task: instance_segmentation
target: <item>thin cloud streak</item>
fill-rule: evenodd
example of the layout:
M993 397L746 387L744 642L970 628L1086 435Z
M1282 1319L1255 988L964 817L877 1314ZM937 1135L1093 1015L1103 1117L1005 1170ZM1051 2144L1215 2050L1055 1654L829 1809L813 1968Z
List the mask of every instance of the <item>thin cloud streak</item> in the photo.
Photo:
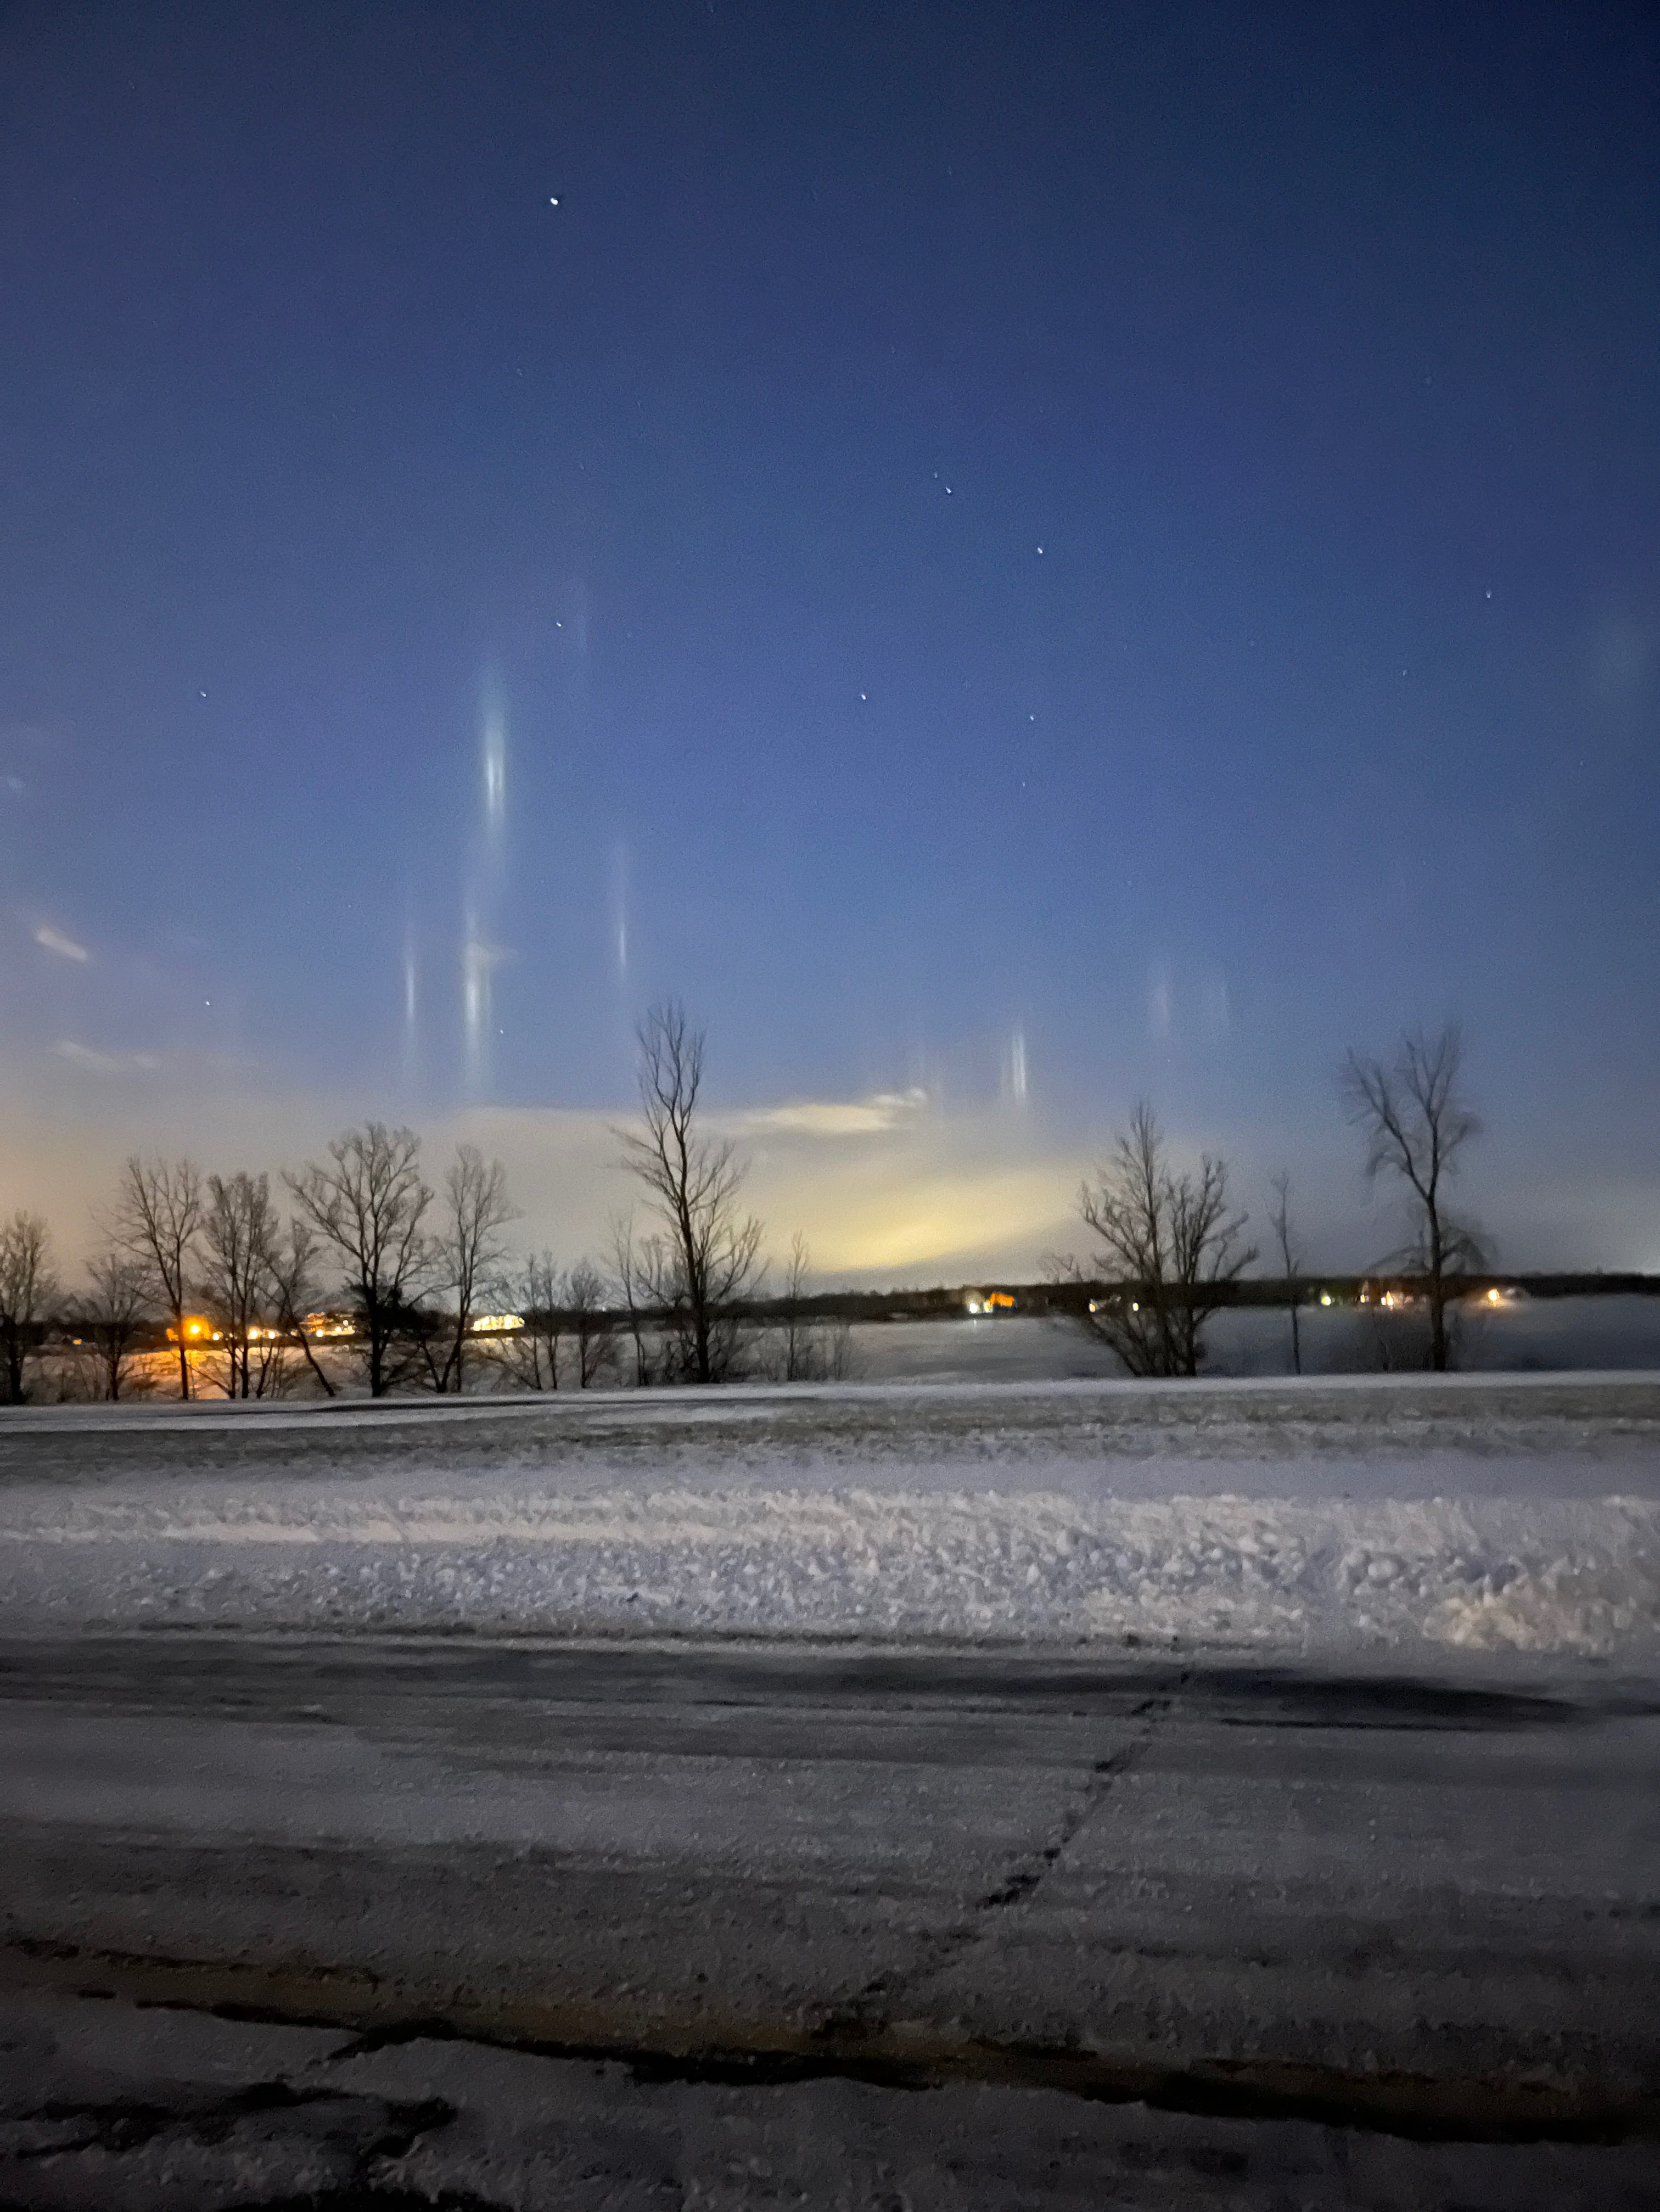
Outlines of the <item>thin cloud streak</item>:
M31 932L34 943L49 952L77 963L87 963L91 957L88 948L48 923L40 923Z
M74 1066L102 1074L153 1072L161 1065L158 1055L149 1052L109 1053L89 1048L69 1038L58 1041L52 1048L54 1054Z
M930 1102L930 1093L918 1085L902 1092L876 1093L861 1101L797 1101L774 1108L751 1110L737 1117L736 1126L741 1133L758 1135L775 1133L831 1139L885 1133L914 1119Z

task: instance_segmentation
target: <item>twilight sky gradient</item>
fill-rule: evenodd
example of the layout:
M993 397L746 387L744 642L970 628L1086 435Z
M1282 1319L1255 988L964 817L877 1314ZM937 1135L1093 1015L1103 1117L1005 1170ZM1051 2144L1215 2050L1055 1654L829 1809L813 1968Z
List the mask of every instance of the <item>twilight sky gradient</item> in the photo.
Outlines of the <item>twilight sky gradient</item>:
M1291 1168L1317 1264L1374 1259L1395 1231L1366 1200L1333 1079L1342 1048L1457 1014L1488 1124L1466 1192L1508 1262L1660 1266L1660 29L1647 7L841 5L96 4L26 0L0 9L0 1204L45 1204L73 1252L117 1156L135 1143L275 1168L366 1110L502 1148L533 1233L574 1254L624 1194L604 1126L628 1101L635 1013L673 991L708 1025L717 1103L757 1153L755 1194L780 1247L800 1222L827 1271L910 1280L1019 1267L1061 1239L1076 1176L1143 1091L1183 1142L1224 1146L1260 1226L1268 1175Z

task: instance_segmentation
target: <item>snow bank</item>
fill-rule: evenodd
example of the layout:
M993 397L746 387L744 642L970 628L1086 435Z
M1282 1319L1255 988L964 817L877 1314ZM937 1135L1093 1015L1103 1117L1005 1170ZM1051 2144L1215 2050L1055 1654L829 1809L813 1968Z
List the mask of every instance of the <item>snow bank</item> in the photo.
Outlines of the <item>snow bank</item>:
M1147 1641L1297 1650L1425 1640L1445 1646L1613 1654L1654 1644L1660 1619L1660 1505L1649 1499L1255 1499L1233 1496L1084 1498L1058 1491L621 1487L583 1497L480 1486L462 1494L342 1493L312 1483L283 1492L77 1500L54 1516L15 1505L0 1535L0 1604L13 1626L48 1622L359 1627L520 1632L658 1632Z
M151 1623L548 1633L668 1632L1127 1641L1294 1651L1402 1644L1652 1657L1660 1638L1660 1377L1462 1378L1228 1384L850 1387L306 1408L27 1409L0 1422L0 1619L14 1628Z

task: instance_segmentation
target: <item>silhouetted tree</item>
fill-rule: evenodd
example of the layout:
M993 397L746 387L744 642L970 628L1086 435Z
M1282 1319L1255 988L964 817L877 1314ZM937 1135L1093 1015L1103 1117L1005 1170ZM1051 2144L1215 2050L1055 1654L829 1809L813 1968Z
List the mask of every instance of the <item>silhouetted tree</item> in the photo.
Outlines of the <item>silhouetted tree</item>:
M1276 1200L1269 1217L1281 1259L1290 1316L1293 1373L1300 1376L1299 1280L1303 1263L1296 1250L1289 1206L1290 1177L1285 1171L1272 1179Z
M1415 1225L1410 1243L1391 1259L1411 1266L1426 1279L1431 1311L1431 1365L1442 1372L1450 1364L1450 1343L1446 1321L1449 1278L1484 1265L1484 1251L1474 1224L1456 1218L1448 1210L1444 1187L1466 1143L1481 1132L1481 1124L1460 1092L1463 1041L1457 1025L1449 1024L1432 1037L1420 1030L1404 1035L1390 1063L1349 1051L1339 1079L1349 1120L1362 1130L1368 1142L1365 1170L1369 1182L1384 1172L1396 1176L1410 1192Z
M273 1244L270 1267L270 1285L273 1325L280 1330L283 1343L298 1343L309 1370L326 1396L336 1395L336 1385L317 1358L311 1341L309 1323L321 1295L319 1274L319 1236L307 1218L290 1218L286 1233Z
M113 1247L95 1255L88 1265L88 1287L76 1302L69 1326L95 1361L100 1395L113 1402L120 1399L137 1340L146 1326L147 1270L129 1254Z
M810 1270L810 1253L804 1233L799 1228L794 1234L783 1271L780 1300L780 1378L787 1382L808 1378L812 1346L812 1332L804 1313L805 1292Z
M4 1402L21 1404L27 1401L27 1365L36 1354L58 1287L52 1266L49 1227L43 1218L21 1209L0 1226L0 1350L3 1354Z
M787 1382L842 1379L852 1365L851 1334L846 1322L815 1320L808 1311L806 1289L812 1269L811 1253L803 1231L795 1231L782 1270L782 1286L777 1303L779 1321L775 1370L778 1379Z
M562 1279L550 1251L531 1254L518 1273L508 1279L505 1293L514 1310L523 1316L524 1328L504 1334L490 1354L518 1387L543 1392L559 1389L559 1349L566 1328Z
M354 1351L363 1364L372 1397L383 1396L419 1354L415 1330L418 1299L430 1280L434 1266L432 1246L423 1227L434 1194L419 1173L420 1140L412 1130L371 1121L330 1144L326 1162L308 1164L300 1173L285 1178L304 1218L341 1264L358 1332Z
M1257 1255L1238 1242L1247 1216L1230 1213L1225 1161L1204 1155L1196 1171L1176 1172L1166 1164L1164 1137L1147 1103L1137 1105L1128 1130L1118 1136L1109 1161L1079 1192L1079 1216L1101 1246L1098 1271L1108 1295L1091 1301L1079 1318L1113 1350L1132 1376L1195 1377L1203 1357L1203 1324L1224 1301L1225 1290ZM1076 1261L1060 1263L1064 1272L1079 1282L1088 1279Z
M239 1172L228 1178L212 1175L208 1181L198 1285L204 1311L217 1327L227 1364L226 1395L246 1399L251 1394L251 1365L258 1362L262 1389L270 1373L276 1340L264 1334L275 1304L272 1276L282 1233L280 1220L271 1202L268 1176Z
M636 1240L632 1212L612 1216L611 1225L617 1284L622 1300L634 1357L635 1387L646 1388L654 1380L654 1366L648 1335L649 1283L659 1271L657 1239Z
M437 1326L423 1331L422 1343L432 1382L440 1393L464 1391L465 1384L465 1360L470 1334L477 1316L481 1294L498 1279L506 1254L499 1232L515 1215L507 1192L505 1170L499 1161L486 1162L477 1147L463 1143L446 1177L446 1218L432 1245L434 1286L453 1300L453 1311Z
M739 1211L739 1200L745 1170L732 1142L703 1137L698 1122L705 1041L703 1033L690 1029L683 1006L672 1001L651 1008L638 1029L639 1084L643 1132L619 1131L626 1164L642 1183L665 1232L650 1289L676 1350L678 1370L688 1379L705 1384L727 1379L734 1367L739 1342L739 1307L760 1279L761 1224Z
M204 1224L204 1200L200 1170L189 1158L169 1164L134 1155L125 1163L111 1227L113 1242L144 1271L147 1293L171 1322L178 1345L180 1399L189 1400L192 1388L186 1319L198 1246Z
M564 1285L564 1299L577 1356L577 1388L589 1389L610 1372L615 1364L616 1346L608 1303L609 1287L596 1264L585 1257L571 1267Z

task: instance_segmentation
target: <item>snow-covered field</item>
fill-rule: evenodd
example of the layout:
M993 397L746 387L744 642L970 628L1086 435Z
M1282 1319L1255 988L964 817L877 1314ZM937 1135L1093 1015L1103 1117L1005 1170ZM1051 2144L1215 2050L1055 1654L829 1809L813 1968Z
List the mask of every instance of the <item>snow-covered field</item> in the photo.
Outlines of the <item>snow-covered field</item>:
M701 1633L1135 1643L1300 1654L1362 1649L1579 1654L1649 1664L1660 1650L1660 1376L1614 1375L1240 1382L866 1385L370 1407L56 1408L6 1415L0 1427L0 1614L12 1628L150 1624L569 1634Z

